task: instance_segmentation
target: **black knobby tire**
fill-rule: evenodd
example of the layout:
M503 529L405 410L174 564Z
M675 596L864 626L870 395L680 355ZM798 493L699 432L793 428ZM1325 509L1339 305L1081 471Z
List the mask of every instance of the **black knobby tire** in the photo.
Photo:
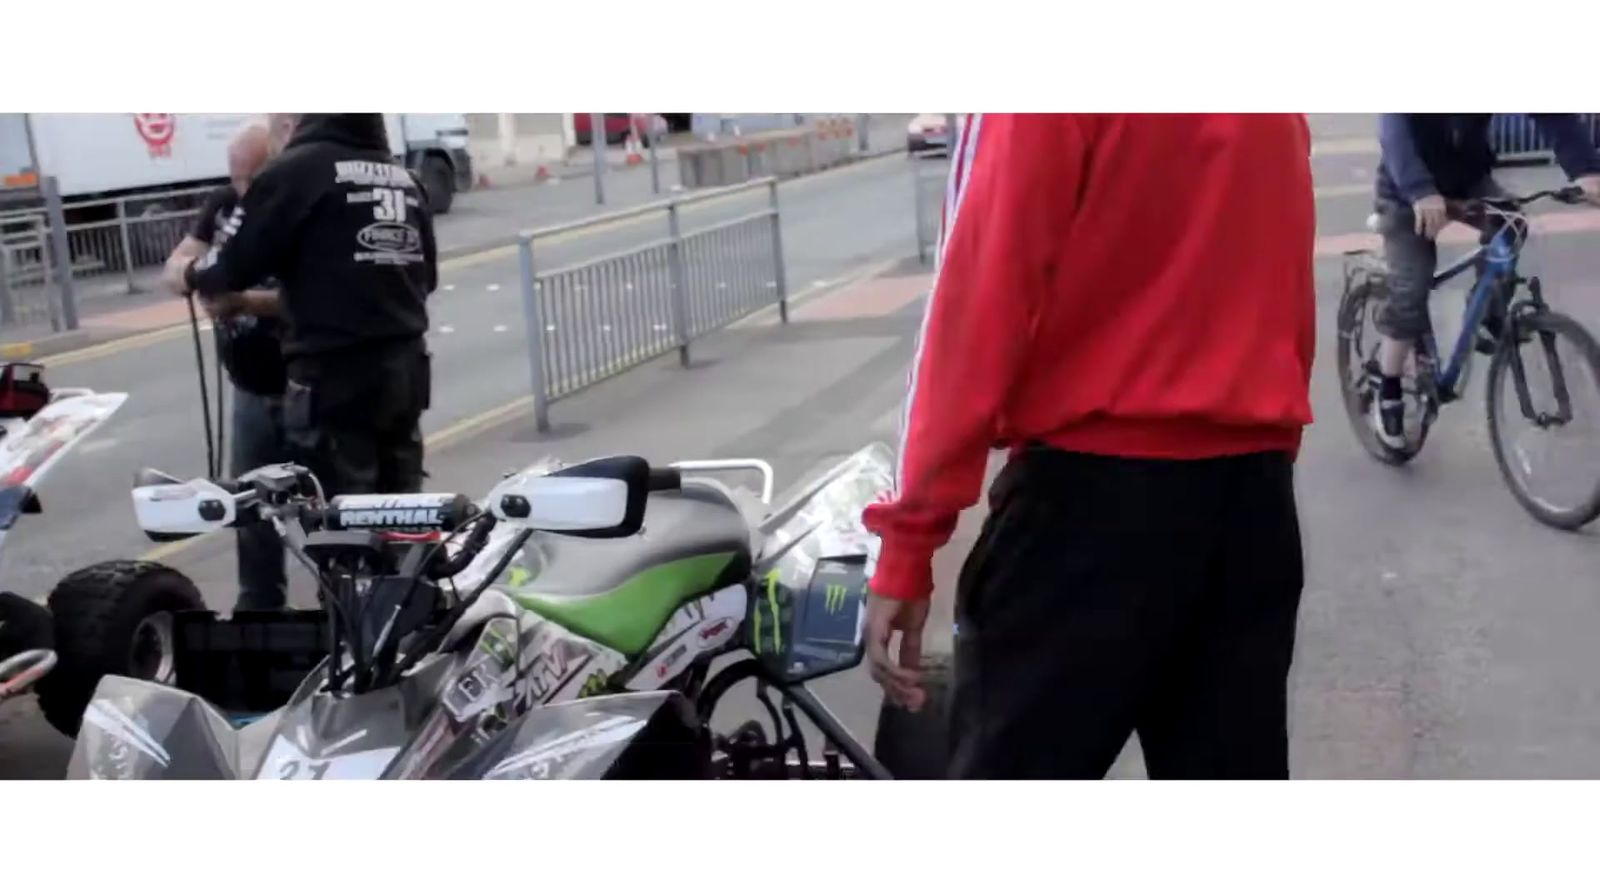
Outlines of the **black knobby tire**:
M54 648L54 639L51 616L44 607L14 593L0 591L0 662L25 651Z
M1600 516L1600 478L1591 483L1574 506L1565 510L1540 501L1527 491L1522 481L1513 473L1498 417L1506 377L1511 371L1511 353L1521 346L1543 351L1539 334L1545 332L1564 339L1579 348L1580 356L1558 355L1562 372L1569 385L1580 375L1589 375L1600 388L1600 344L1588 330L1570 317L1549 310L1518 318L1512 333L1503 338L1494 356L1488 373L1486 406L1490 439L1497 465L1504 480L1519 504L1541 523L1563 530L1577 530ZM1531 394L1536 403L1552 403L1553 395ZM1520 414L1522 408L1514 404L1510 409ZM1531 336L1523 339L1523 332Z
M54 617L54 631L59 662L54 670L38 684L39 707L52 726L66 735L75 737L83 715L103 675L137 675L131 661L135 631L144 619L160 614L205 608L199 591L186 576L166 566L151 562L119 560L93 565L68 575L52 590L47 603Z
M430 210L434 215L442 215L448 213L452 206L455 193L455 175L449 163L435 155L427 155L422 159L420 171Z
M1429 419L1424 413L1417 437L1403 449L1393 448L1379 440L1370 420L1371 391L1358 384L1367 373L1365 347L1368 338L1377 337L1375 332L1368 334L1364 331L1371 302L1381 300L1381 280L1367 274L1358 273L1348 277L1337 315L1337 345L1336 368L1343 405L1356 438L1365 450L1376 459L1390 465L1404 465L1419 453L1426 439Z

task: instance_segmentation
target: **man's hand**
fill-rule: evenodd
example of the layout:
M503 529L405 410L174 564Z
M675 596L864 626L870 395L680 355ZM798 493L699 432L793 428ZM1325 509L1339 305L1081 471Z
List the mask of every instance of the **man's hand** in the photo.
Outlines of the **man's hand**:
M245 299L243 295L235 293L221 295L202 297L201 302L208 315L215 320L228 320L246 311Z
M930 600L906 601L887 598L869 593L867 605L867 650L872 678L880 685L891 702L914 712L921 709L928 697L921 684L922 636L929 613ZM900 633L896 658L890 656L890 641L895 631Z
M1574 182L1583 190L1585 200L1592 204L1600 205L1600 174L1592 174L1577 178Z
M1442 196L1435 194L1420 199L1413 204L1416 232L1431 241L1435 240L1449 222L1446 204Z

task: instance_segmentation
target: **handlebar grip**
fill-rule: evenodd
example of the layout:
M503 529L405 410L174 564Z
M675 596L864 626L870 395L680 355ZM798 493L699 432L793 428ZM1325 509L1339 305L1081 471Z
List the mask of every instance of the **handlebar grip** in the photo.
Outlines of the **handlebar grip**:
M649 472L647 488L651 492L672 491L682 489L682 478L680 470L675 468L660 468L652 467Z

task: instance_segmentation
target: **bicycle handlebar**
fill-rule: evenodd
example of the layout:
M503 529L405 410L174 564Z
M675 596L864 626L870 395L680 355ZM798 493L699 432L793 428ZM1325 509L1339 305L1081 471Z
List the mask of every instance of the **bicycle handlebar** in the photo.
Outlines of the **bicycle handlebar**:
M1578 204L1584 200L1585 194L1581 186L1569 185L1558 189L1548 189L1521 196L1498 196L1446 202L1451 209L1463 215L1469 215L1490 210L1516 211L1529 204L1547 198L1566 204Z

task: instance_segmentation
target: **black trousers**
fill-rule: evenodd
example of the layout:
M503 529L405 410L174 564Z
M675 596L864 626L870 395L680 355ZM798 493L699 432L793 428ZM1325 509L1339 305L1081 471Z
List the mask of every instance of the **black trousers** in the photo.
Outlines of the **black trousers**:
M1121 459L1034 448L1011 460L992 488L990 516L961 574L958 592L951 774L959 778L1102 778L1135 731L1151 778L1286 778L1288 774L1286 688L1304 573L1290 457L1280 452L1191 461Z
M291 359L284 408L286 435L298 461L317 475L327 495L417 492L424 477L420 418L431 399L431 360L421 339L340 352L334 355Z
M230 472L237 477L261 466L294 460L285 438L281 397L258 395L234 386ZM258 522L237 528L237 561L240 592L235 610L272 610L285 608L287 595L286 558L282 542L270 523Z

